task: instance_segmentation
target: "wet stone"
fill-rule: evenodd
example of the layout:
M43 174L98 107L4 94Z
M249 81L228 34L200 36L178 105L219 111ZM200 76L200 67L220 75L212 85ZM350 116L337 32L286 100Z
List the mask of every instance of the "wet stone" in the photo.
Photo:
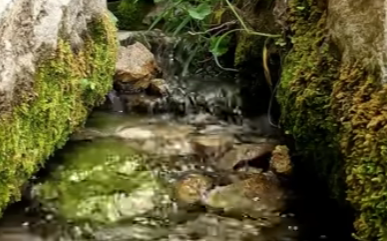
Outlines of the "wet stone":
M106 224L113 223L153 210L157 205L157 200L162 194L163 190L155 177L144 165L146 157L131 149L118 141L108 139L96 142L79 144L72 153L64 156L64 164L58 168L52 174L46 181L34 187L34 195L36 199L60 217L76 222L81 221L86 221L92 223L102 223Z
M252 177L224 186L217 187L209 191L204 198L202 202L210 207L220 209L227 213L234 215L239 215L243 217L248 217L254 219L260 220L260 224L267 227L275 225L279 223L281 219L280 214L285 208L285 201L286 195L285 191L281 186L278 180L273 173L258 173L256 174L252 174Z
M167 83L164 79L156 78L157 79L152 79L148 88L148 91L150 95L163 96L164 96L168 95L170 91L169 87Z
M122 83L127 83L131 85L133 89L145 89L149 87L150 82L158 72L158 67L153 55L145 46L138 42L133 44L125 47L121 46L119 47L116 66L115 81Z
M234 145L233 148L223 155L217 162L217 167L223 170L232 170L242 165L251 165L263 168L267 165L268 161L269 160L265 160L268 154L270 155L272 150L275 148L275 144L269 143L254 143L250 144L242 144Z
M203 157L204 158L217 158L223 155L227 151L232 148L233 145L235 140L232 136L227 135L223 134L224 135L201 135L193 136L191 142L195 151L196 154Z
M184 176L179 180L175 183L175 194L177 201L183 204L194 204L199 202L204 194L214 185L213 181L210 177L200 174L193 173Z
M272 156L270 162L271 169L276 172L278 173L282 173L287 175L291 174L292 170L292 166L289 154L289 150L286 146L282 145L277 145L279 146L276 146L272 153Z

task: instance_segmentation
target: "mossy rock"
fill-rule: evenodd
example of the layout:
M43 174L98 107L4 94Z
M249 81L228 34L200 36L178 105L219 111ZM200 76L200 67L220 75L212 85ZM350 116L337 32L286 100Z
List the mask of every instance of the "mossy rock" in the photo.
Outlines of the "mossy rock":
M384 188L387 184L385 171L387 167L386 156L387 131L385 127L387 120L387 114L386 110L387 102L386 95L387 87L380 79L380 69L370 66L366 66L360 61L342 61L340 54L326 36L326 10L319 8L318 0L299 0L290 2L289 23L293 34L292 39L293 46L284 63L281 82L277 98L281 106L283 128L295 137L297 150L304 156L304 165L312 168L307 170L314 173L327 183L333 197L345 206L347 200L354 210L356 218L354 225L356 232L355 237L359 240L387 240L387 229L385 224L387 220L387 204L385 200L387 193Z
M0 211L10 202L19 198L19 188L43 163L53 152L67 141L68 137L78 126L82 125L92 107L103 102L104 96L112 86L112 77L114 73L116 50L115 30L111 23L105 15L89 23L88 32L85 32L84 45L75 52L69 42L65 38L60 39L56 52L51 55L47 54L37 67L33 88L26 93L21 105L13 106L13 113L2 113L0 124L0 161L1 165L0 174Z
M156 208L158 198L163 198L161 187L152 173L146 166L147 157L129 148L124 142L114 139L101 139L91 142L74 142L71 147L66 147L59 159L61 163L42 184L34 187L35 198L47 209L67 221L78 223L87 222L93 225L103 224L108 225L143 214Z
M284 62L280 85L278 92L278 100L281 105L282 118L282 122L286 130L296 138L298 145L307 153L311 155L310 160L314 160L316 167L316 171L322 179L332 175L340 175L335 167L339 162L337 138L338 127L334 117L329 107L331 100L331 94L334 82L338 77L339 60L332 56L329 43L325 41L325 36L323 27L325 26L325 16L323 12L313 5L308 8L304 5L306 1L299 0L292 4L292 8L290 22L294 35L292 36L293 48L287 56ZM335 197L343 194L342 186L337 183L337 178L330 179L332 189ZM315 156L313 152L322 153L322 155Z

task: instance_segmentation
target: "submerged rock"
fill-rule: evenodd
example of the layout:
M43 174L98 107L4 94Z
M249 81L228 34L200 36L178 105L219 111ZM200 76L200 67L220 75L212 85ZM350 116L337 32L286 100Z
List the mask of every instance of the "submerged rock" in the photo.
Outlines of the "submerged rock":
M91 142L73 142L74 147L64 154L60 164L44 182L34 188L35 198L50 212L81 227L81 236L85 233L92 235L93 240L190 240L197 236L205 240L243 240L243 237L259 238L263 227L271 227L280 223L280 214L286 207L286 193L273 170L282 170L287 173L288 156L285 146L277 147L266 138L256 139L268 142L240 144L235 135L247 130L226 124L191 125L165 119L145 119L134 117L129 118L122 115L115 115L111 126L107 127L91 117L86 133L93 137ZM263 155L273 151L270 169L257 172L249 170L233 171L235 164L247 160L255 160ZM248 231L241 227L238 233L231 230L247 223L251 224ZM82 227L84 223L90 223L91 230ZM216 224L226 229L215 228Z
M234 145L232 149L226 153L224 156L219 159L217 165L220 169L227 170L240 169L240 168L248 165L253 166L259 167L263 169L267 169L266 167L269 160L265 160L271 153L274 149L276 145L273 143L264 143L260 143L244 144Z
M102 229L97 231L93 233L93 240L98 241L113 241L111 240L118 241L144 241L169 240L163 238L167 237L169 233L168 229L163 227L147 224L132 224L130 225L121 225L113 227Z
M168 240L177 240L181 241L192 240L220 241L255 240L261 236L261 231L254 221L245 219L246 220L238 220L233 218L225 217L220 216L212 214L202 214L196 218L185 223L177 226L176 228L172 229Z
M280 213L286 208L285 201L286 196L285 191L281 186L279 181L275 175L271 172L266 173L261 173L251 174L251 177L234 183L229 185L217 187L207 193L207 195L202 199L203 203L212 208L220 209L229 214L260 220L262 226L270 226L278 224L280 221Z
M84 221L94 224L107 224L112 223L139 215L154 209L157 204L157 197L163 190L152 173L145 166L146 157L131 149L122 142L109 139L93 141L92 143L78 143L71 153L64 154L62 164L54 170L48 179L35 187L33 191L36 199L43 204L46 209L69 221L77 222Z
M203 213L195 216L184 222L176 223L170 226L163 226L156 223L152 224L135 224L128 226L122 225L106 229L100 230L94 233L93 240L100 241L122 240L139 241L191 241L195 240L210 241L271 241L275 240L288 241L299 240L297 237L298 232L288 228L295 222L287 221L284 225L280 225L272 229L264 229L258 225L254 220L248 219L239 220L234 218L221 216L208 213Z
M132 147L145 152L161 156L181 156L194 154L189 140L189 136L194 130L193 126L178 124L159 123L154 125L145 125L134 127L123 128L116 131L114 135L123 139Z
M235 140L231 135L227 135L226 133L223 134L201 135L193 136L191 142L194 150L196 154L204 158L216 159L217 158L223 155L227 151L233 147Z
M178 181L175 185L175 194L176 198L180 203L185 204L194 204L199 202L204 194L211 188L214 184L213 180L209 177L202 174L193 173L185 176Z

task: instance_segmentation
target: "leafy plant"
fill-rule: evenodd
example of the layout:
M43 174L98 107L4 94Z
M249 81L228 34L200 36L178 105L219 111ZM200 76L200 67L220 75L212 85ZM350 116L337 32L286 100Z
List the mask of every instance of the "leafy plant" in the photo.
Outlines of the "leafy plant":
M197 20L204 20L207 16L211 14L212 10L210 5L207 3L202 3L196 7L189 8L188 11L190 17Z
M230 47L231 35L239 31L244 31L252 35L257 35L269 37L279 37L275 35L257 32L247 27L243 19L236 10L234 5L228 0L155 0L156 3L162 3L166 6L164 11L155 18L148 30L152 29L161 22L164 22L163 29L165 32L170 33L174 36L179 35L189 35L194 36L197 44L202 46L202 50L208 49L206 50L211 53L217 65L224 70L235 71L235 69L223 68L217 58L227 53ZM236 20L220 24L214 27L213 18L217 13L219 11L223 12L226 10L230 10L234 15ZM193 50L193 54L199 52ZM235 28L238 24L240 28Z
M223 35L219 36L215 36L210 38L210 52L215 55L218 56L220 56L226 53L228 50L229 45L231 37L228 35Z

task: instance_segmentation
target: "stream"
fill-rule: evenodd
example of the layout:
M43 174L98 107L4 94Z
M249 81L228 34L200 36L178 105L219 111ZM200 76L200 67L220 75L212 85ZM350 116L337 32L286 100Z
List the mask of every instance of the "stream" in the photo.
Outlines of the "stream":
M181 76L175 74L180 68L168 63L164 55L153 49L163 73L162 77L168 85L168 94L158 96L151 93L127 91L125 87L117 87L108 94L105 104L90 115L85 127L74 133L67 144L59 150L24 188L22 200L9 206L0 222L0 241L81 241L85 240L104 241L188 241L192 240L215 241L278 241L351 240L350 229L342 211L331 202L308 175L296 177L284 136L281 131L270 123L267 113L247 120L242 112L244 103L239 94L237 82L232 78L206 73Z

